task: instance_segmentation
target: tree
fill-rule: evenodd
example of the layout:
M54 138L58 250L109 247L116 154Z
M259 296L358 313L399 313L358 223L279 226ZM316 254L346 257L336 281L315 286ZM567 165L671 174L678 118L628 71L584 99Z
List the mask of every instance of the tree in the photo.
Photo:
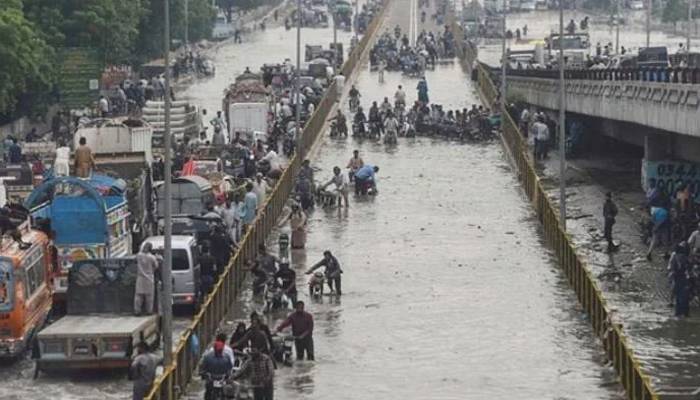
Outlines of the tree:
M687 19L688 4L680 0L669 0L666 4L663 10L662 17L662 22L672 22L674 25L674 30L676 29L676 25L678 21Z
M0 68L0 113L4 114L14 112L19 98L31 93L48 92L51 86L53 75L52 63L53 53L44 41L34 25L25 18L20 0L3 0L3 5L0 9ZM21 110L27 112L31 110Z

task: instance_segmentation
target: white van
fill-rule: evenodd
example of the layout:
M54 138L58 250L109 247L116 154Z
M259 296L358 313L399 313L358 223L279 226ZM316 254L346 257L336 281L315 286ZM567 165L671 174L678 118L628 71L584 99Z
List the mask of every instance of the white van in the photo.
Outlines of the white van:
M195 312L202 300L201 287L201 268L199 262L199 250L194 236L178 235L173 235L171 240L172 248L172 267L173 289L172 293L173 305L182 305L191 306ZM146 243L151 243L154 251L162 255L164 243L164 236L153 236L148 238L143 242L142 246Z

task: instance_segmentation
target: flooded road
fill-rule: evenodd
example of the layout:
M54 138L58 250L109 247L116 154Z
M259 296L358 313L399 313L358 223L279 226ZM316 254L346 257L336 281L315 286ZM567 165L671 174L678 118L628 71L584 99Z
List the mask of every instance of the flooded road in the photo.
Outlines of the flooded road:
M537 225L498 144L471 145L426 138L400 139L396 148L373 142L325 138L313 160L318 182L330 178L332 166L344 167L355 148L366 162L380 167L378 182L380 194L375 198L351 198L350 209L316 209L309 218L307 249L293 252L292 265L298 276L299 298L307 302L307 310L314 315L316 362L302 361L276 370L275 396L285 399L359 399L369 393L372 399L623 399L613 369L604 366L603 354L552 256L541 243ZM449 109L467 107L478 101L465 75L456 63L427 72L431 100ZM321 259L323 250L331 250L343 266L343 297L328 296L318 303L307 297L305 270ZM415 81L394 73L385 73L385 84L377 84L377 75L364 70L356 83L362 95L363 108L392 95L400 83L406 88L409 103L416 99ZM225 325L226 331L263 305L247 293ZM407 1L396 1L386 27L399 25L408 32L410 8ZM281 313L266 317L273 330L285 316ZM188 399L202 398L200 383L190 389ZM277 249L274 234L267 247Z

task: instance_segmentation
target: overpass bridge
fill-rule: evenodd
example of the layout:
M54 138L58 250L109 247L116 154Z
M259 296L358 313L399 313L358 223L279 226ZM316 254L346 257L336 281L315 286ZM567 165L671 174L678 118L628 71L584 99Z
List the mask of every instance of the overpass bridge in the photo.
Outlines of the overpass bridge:
M662 68L644 69L594 70L565 70L566 86L566 112L601 119L601 134L644 148L644 162L674 161L679 159L700 163L700 129L700 69ZM549 110L559 110L559 70L525 70L509 69L506 75L509 95L522 96L529 104ZM500 80L500 69L489 68L494 78Z

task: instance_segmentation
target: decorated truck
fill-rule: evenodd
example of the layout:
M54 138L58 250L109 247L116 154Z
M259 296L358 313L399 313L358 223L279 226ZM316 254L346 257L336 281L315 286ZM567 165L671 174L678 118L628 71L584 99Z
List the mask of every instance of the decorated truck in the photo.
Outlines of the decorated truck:
M30 212L34 226L51 234L57 254L57 265L53 280L55 301L62 302L66 293L68 273L74 262L82 260L121 257L131 254L132 246L132 237L129 222L130 213L126 193L126 181L102 175L93 174L88 180L74 177L55 177L47 180L34 190L25 202L25 206Z

